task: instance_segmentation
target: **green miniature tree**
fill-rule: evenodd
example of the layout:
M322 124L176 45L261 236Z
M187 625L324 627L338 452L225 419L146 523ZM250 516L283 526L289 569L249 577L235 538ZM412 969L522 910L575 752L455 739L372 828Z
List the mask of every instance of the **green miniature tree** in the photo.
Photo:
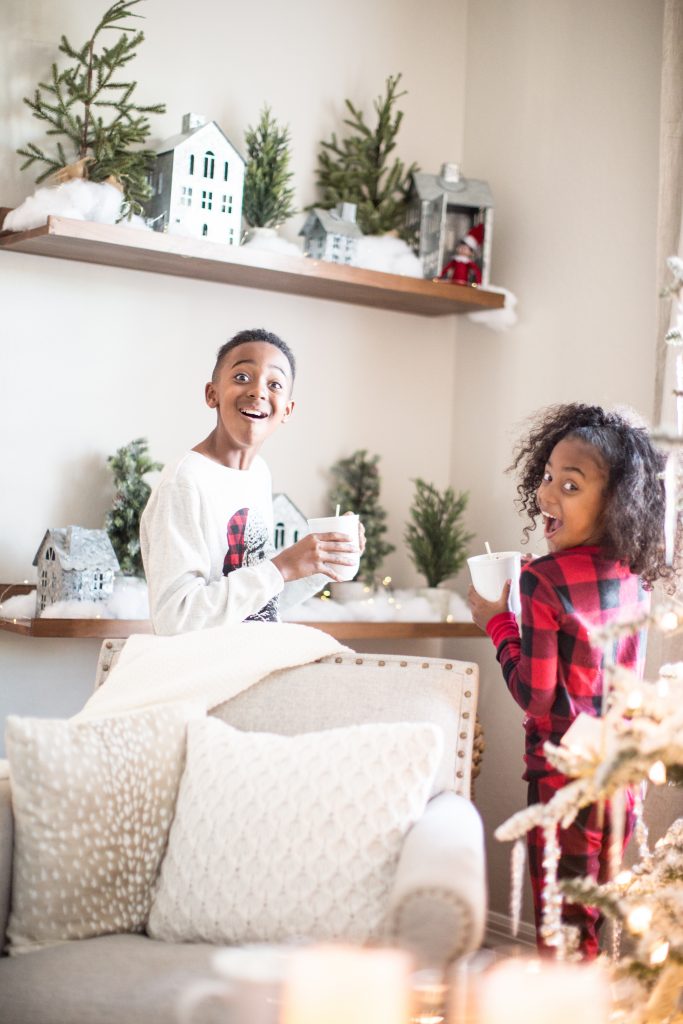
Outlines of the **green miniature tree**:
M343 121L351 130L351 134L339 141L333 132L330 141L321 143L322 148L318 156L317 184L322 193L321 208L332 208L341 202L355 203L357 208L356 220L363 233L374 235L402 229L404 224L406 203L412 175L419 169L416 163L407 168L398 158L389 166L388 159L395 147L403 113L394 109L397 101L405 92L397 92L401 73L386 79L386 96L375 99L374 108L378 118L374 129L365 124L363 113L348 99L344 102L351 116Z
M129 10L141 0L118 0L105 13L89 40L79 49L73 47L63 34L58 50L73 61L72 66L61 71L52 63L50 82L40 82L33 97L24 100L38 120L47 122L47 135L66 137L68 150L58 140L56 155L49 155L32 142L16 152L26 158L22 170L38 162L47 166L35 180L38 184L50 175L80 163L79 172L93 182L103 182L111 179L122 188L124 196L123 216L142 212L142 205L150 194L148 175L155 155L152 150L130 148L142 144L149 135L150 127L146 114L165 112L164 104L141 106L132 101L132 94L138 83L131 81L115 82L113 76L135 57L145 35L120 22L128 17L141 17ZM100 31L119 26L123 33L113 45L96 52L95 44ZM106 123L103 115L106 110L108 117Z
M410 558L418 572L426 578L428 587L435 587L458 571L464 563L467 556L467 545L474 535L466 531L461 521L469 496L467 492L456 494L450 486L441 494L435 486L418 478L414 481L415 493L404 535Z
M117 450L115 455L108 457L107 461L114 473L115 492L112 508L106 515L105 526L117 556L122 574L144 577L139 535L140 519L152 489L143 477L149 472L162 470L163 466L149 458L147 440L140 437Z
M280 126L271 114L270 108L265 105L256 128L249 126L245 134L248 161L246 165L243 199L243 214L247 223L253 227L267 227L276 228L297 212L293 203L294 189L289 185L294 175L289 169L289 129Z
M366 545L356 579L370 585L374 585L381 565L385 557L396 548L382 537L387 531L386 512L379 504L380 480L378 467L379 455L369 456L366 450L358 450L350 456L339 460L330 469L335 481L330 492L330 503L334 508L338 503L342 512L351 511L358 514L365 529Z

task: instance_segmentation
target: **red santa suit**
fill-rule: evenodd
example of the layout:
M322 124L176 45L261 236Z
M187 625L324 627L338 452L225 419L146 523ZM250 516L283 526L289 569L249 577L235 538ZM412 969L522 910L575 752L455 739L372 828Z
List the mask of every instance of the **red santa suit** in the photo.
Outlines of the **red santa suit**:
M468 256L464 255L457 255L445 265L438 279L460 284L481 284L482 276L481 271L477 263Z

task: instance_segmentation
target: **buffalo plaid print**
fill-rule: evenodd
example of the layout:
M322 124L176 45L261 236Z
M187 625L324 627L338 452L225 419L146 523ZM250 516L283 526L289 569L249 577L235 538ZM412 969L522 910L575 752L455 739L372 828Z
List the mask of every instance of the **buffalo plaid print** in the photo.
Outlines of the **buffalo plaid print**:
M612 839L613 815L610 803L606 802L603 808L595 803L581 809L573 823L566 829L559 829L560 856L558 878L591 877L602 884L609 879L609 852ZM562 921L579 928L580 950L585 960L594 959L599 953L598 939L603 917L597 908L563 902ZM537 934L537 942L540 952L548 951L540 934L543 882L543 855L544 843L542 829L534 828L527 835L528 855ZM570 780L556 772L530 781L528 787L528 804L548 803L559 789ZM634 822L633 807L635 794L627 788L623 851L631 836Z
M223 565L223 575L227 575L234 570L242 566L245 550L245 533L249 511L249 508L242 508L233 514L228 522L226 534L228 546Z
M520 636L514 616L507 614L494 616L487 628L497 648L497 655L508 687L514 699L526 713L526 780L555 770L544 757L543 746L546 741L557 744L580 712L595 716L600 715L603 689L603 651L590 643L590 632L598 627L618 620L629 621L649 606L649 597L640 580L623 564L603 558L598 547L585 546L565 550L536 559L523 569L520 582L522 628ZM644 653L644 637L642 633L618 638L611 653L614 663L637 672L642 672Z

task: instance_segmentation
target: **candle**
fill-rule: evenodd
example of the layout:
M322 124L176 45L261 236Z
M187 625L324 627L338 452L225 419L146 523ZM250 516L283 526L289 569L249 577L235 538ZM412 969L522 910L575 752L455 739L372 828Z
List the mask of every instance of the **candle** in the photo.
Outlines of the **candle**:
M607 1024L610 1010L609 986L602 970L595 965L575 964L514 957L498 964L487 973L482 985L480 1008L480 1024L555 1024Z
M282 1024L407 1024L410 1014L410 980L411 960L408 954L398 950L382 949L366 949L344 946L325 945L311 947L294 952L286 976L281 1019Z

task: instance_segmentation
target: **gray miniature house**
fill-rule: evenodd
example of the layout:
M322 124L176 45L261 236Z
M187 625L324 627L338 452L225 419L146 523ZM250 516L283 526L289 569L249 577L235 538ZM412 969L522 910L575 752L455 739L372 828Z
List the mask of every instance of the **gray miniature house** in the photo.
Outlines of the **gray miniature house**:
M273 517L274 529L273 542L276 552L294 544L309 532L307 519L294 503L283 493L278 493L273 496Z
M157 147L154 168L150 177L152 195L145 206L145 215L149 224L156 230L187 237L201 238L236 246L240 244L245 161L215 122L207 122L201 115L187 114L183 117L181 134L170 138Z
M339 203L336 209L328 210L316 207L310 212L299 233L304 237L304 250L306 255L315 258L340 263L353 264L358 245L358 239L362 237L362 233L356 222L356 205L351 203Z
M486 181L464 178L457 164L448 163L443 165L439 176L421 172L413 174L408 200L406 222L407 232L416 253L421 260L424 278L438 277L444 267L453 257L459 240L464 238L473 227L483 224L484 234L481 258L482 286L489 284L490 259L493 225L493 197Z
M37 567L36 616L40 616L46 607L58 601L75 600L99 601L110 597L113 591L114 575L119 569L119 564L108 534L103 529L88 529L77 526L48 529L32 562Z

